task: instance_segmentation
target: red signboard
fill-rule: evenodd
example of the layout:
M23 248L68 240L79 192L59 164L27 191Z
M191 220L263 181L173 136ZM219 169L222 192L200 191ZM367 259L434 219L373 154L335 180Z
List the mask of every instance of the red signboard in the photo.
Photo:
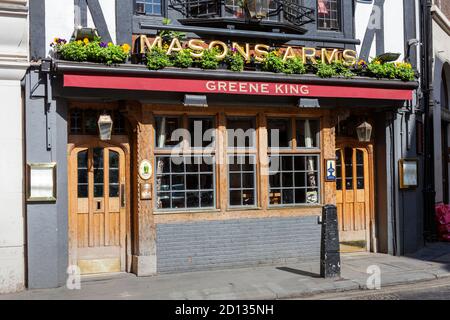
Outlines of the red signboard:
M104 89L132 90L166 92L231 94L242 95L290 96L325 98L354 98L375 99L398 100L412 100L412 90L406 89L398 89L376 88L321 85L315 85L295 83L256 82L242 81L216 80L188 79L150 78L115 76L80 75L64 74L64 87L70 87Z

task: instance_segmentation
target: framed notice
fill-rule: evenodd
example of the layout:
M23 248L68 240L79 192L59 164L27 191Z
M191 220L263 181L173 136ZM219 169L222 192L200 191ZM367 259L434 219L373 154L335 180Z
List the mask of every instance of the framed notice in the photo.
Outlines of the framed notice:
M418 160L416 159L401 159L399 162L400 189L408 189L417 188L418 186Z
M56 192L56 163L32 163L27 165L27 202L52 202L56 201L57 197Z
M325 180L328 182L335 182L337 177L336 174L336 160L334 159L326 159L325 162L326 175Z

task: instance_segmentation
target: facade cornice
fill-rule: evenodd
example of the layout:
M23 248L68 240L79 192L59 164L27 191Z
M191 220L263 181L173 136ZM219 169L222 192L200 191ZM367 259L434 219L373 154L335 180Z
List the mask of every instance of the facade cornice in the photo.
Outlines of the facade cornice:
M433 5L431 10L432 12L433 19L450 37L450 21L440 9L438 6L434 5Z

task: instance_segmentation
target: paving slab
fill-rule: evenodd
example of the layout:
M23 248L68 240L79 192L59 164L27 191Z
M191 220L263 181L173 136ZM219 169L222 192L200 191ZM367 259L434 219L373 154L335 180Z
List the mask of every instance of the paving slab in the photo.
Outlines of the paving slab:
M83 278L81 290L68 290L66 287L46 290L30 290L16 294L0 296L0 300L8 299L95 300L101 299L122 300L132 299L141 300L158 300L162 299L177 300L219 300L252 299L265 300L299 298L324 293L341 292L361 289L367 290L367 280L372 275L367 273L367 268L371 266L379 266L381 273L381 287L421 282L450 277L450 245L437 244L428 246L416 254L406 257L395 257L383 254L355 253L342 255L342 273L340 279L320 279L319 261L310 261L303 263L290 263L249 268L239 268L175 274L165 274L152 277L139 278L130 274L119 274L102 277L87 277Z

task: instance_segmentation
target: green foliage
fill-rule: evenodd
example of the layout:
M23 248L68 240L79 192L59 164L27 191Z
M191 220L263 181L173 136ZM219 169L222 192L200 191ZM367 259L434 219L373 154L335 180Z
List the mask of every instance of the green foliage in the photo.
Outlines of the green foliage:
M173 64L175 67L182 68L188 68L192 66L194 61L191 55L191 50L187 49L183 49L177 53L173 56Z
M103 59L103 62L107 64L108 65L110 65L118 63L124 63L127 59L129 55L129 49L128 51L123 48L123 46L119 46L110 44L110 45L102 50L101 51Z
M244 70L244 68L245 62L243 57L239 54L235 52L232 52L232 53L228 55L226 61L229 65L230 70L234 71L235 72L240 72Z
M151 51L148 52L146 56L147 58L147 65L150 70L158 70L172 65L172 63L169 56L163 50L158 47L154 47Z
M405 81L413 81L417 78L416 77L415 71L414 71L409 63L398 63L396 66L396 78Z
M68 43L60 48L58 52L63 60L66 60L79 62L83 62L88 60L88 57L86 47L84 43L80 41L76 41Z
M294 57L296 58L289 59L284 63L284 67L283 72L287 74L305 74L306 72L306 68L304 64L302 59L298 57Z
M379 61L375 60L368 65L368 70L370 75L379 79L384 78L391 79L395 79L396 75L396 67L394 63L380 63Z
M336 75L343 77L350 78L356 75L356 74L351 71L350 67L344 64L343 62L339 61L335 61L330 65L334 68Z
M180 32L169 30L163 30L159 32L159 36L166 42L170 42L169 43L175 38L178 38L180 41L184 39L186 36L186 34L182 32ZM167 26L167 25L171 25L172 23L171 19L167 18L164 18L162 21L163 24Z
M99 38L91 42L87 39L74 41L61 45L55 45L54 48L63 60L82 62L86 61L98 63L104 63L108 65L119 63L125 63L129 56L130 46L126 44L122 46L111 44L101 43Z
M340 75L336 72L336 68L333 65L329 64L320 63L316 65L316 73L319 77L324 78L329 78Z
M206 69L210 70L218 68L219 62L216 57L220 54L216 48L211 48L213 49L207 49L203 51L203 55L200 61L199 61L201 69Z
M87 58L88 61L102 63L104 62L105 55L104 54L104 49L101 47L99 42L89 42L85 47Z
M266 71L278 73L284 72L285 68L285 64L278 51L271 51L267 56L265 60L262 64L262 67L264 71Z

